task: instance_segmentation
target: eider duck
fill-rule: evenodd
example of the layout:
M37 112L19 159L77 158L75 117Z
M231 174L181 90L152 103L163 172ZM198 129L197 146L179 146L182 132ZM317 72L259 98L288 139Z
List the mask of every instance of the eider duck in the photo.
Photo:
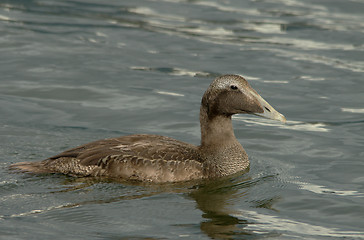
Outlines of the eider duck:
M126 180L131 180L155 182L177 182L198 179L215 178L229 175L245 170L250 166L247 154L234 135L231 117L235 114L252 114L285 122L285 117L268 104L249 84L241 75L225 75L216 78L210 85L202 97L200 111L201 145L197 146L164 136L141 134L118 137L96 141L71 149L39 162L23 162L12 165L13 168L27 172L40 173L60 173L75 176L86 176L116 178Z

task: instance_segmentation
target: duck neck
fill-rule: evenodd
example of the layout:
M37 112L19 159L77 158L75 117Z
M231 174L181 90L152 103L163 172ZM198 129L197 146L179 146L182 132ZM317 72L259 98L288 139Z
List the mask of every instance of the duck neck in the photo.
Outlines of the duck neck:
M201 106L200 113L201 138L201 147L205 147L212 146L216 149L217 148L223 148L227 146L227 145L231 145L237 142L237 140L234 134L233 126L232 125L231 116L222 115L218 115L212 116L208 114L207 109L203 106Z
M204 174L208 177L219 177L228 175L247 169L249 165L249 161L246 153L236 138L234 134L231 118L231 116L219 115L211 116L202 104L200 112L201 136L201 144L199 147L201 157L204 162L205 170Z

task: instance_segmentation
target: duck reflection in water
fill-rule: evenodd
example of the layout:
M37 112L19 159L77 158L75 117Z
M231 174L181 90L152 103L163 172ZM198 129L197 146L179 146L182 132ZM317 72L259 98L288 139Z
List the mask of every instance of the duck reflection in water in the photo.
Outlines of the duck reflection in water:
M244 219L244 210L238 209L236 205L242 202L244 198L247 199L249 190L262 180L265 181L269 178L275 176L264 177L261 179L251 179L249 176L236 174L225 178L219 179L219 181L207 181L199 186L197 190L190 193L189 196L196 201L197 207L199 209L203 212L202 216L205 220L200 223L201 230L213 239L240 239L260 237L276 236L276 233L257 233L245 228L254 223L250 220ZM269 199L262 199L255 202L256 203L247 202L247 206L240 206L239 208L264 208L274 210L272 206L279 198L277 195Z

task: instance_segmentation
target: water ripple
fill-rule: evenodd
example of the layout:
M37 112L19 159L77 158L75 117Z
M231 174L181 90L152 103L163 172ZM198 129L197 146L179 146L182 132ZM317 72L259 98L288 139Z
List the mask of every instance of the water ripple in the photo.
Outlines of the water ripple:
M303 182L299 181L294 181L292 182L298 185L300 189L304 189L305 190L310 191L317 194L329 194L341 196L347 196L360 197L364 197L364 193L360 193L359 191L355 190L339 190L333 189L323 186L310 183Z
M327 123L319 122L314 123L298 121L294 121L290 120L286 121L286 124L282 124L278 122L274 122L270 120L257 118L251 118L244 116L233 116L233 119L247 123L253 125L272 126L277 127L282 129L286 129L298 131L302 131L321 132L329 132L331 129L328 128L328 124Z
M364 239L364 232L356 231L344 231L337 228L331 228L320 226L298 221L270 215L257 212L258 211L241 210L242 214L238 215L240 214L234 215L240 218L248 218L252 223L245 227L255 233L263 233L275 231L281 232L285 232L285 236L296 238L298 234L304 237L315 238L319 236L333 238L331 237L347 238L351 238Z

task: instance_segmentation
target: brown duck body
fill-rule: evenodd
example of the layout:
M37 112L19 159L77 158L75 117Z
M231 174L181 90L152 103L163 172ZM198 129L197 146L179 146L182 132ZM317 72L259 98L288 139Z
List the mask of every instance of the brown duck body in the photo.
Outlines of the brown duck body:
M162 136L141 134L101 140L89 143L69 150L39 162L25 162L12 165L12 167L25 171L37 173L60 173L78 176L95 176L117 178L128 180L133 180L159 182L169 182L186 181L196 179L219 177L229 175L247 169L249 165L248 156L235 137L231 120L232 115L238 113L251 113L283 121L286 119L277 112L253 90L243 77L236 75L225 75L214 80L205 93L202 99L200 113L201 135L201 145L197 146L179 141L171 138Z
M236 151L236 149L226 149L226 151L239 153L235 155L236 161L227 158L223 168L211 161L206 160L221 157L213 151L209 154L200 147L179 141L172 138L156 135L151 135L141 134L101 140L89 143L69 150L40 162L34 163L29 163L27 171L41 173L61 173L69 175L120 178L128 180L134 180L160 182L174 182L213 177L217 177L227 175L236 172L237 168L241 170L246 169L249 164L245 151ZM222 151L221 155L232 156ZM234 147L242 148L240 144ZM20 163L25 167L24 163Z

